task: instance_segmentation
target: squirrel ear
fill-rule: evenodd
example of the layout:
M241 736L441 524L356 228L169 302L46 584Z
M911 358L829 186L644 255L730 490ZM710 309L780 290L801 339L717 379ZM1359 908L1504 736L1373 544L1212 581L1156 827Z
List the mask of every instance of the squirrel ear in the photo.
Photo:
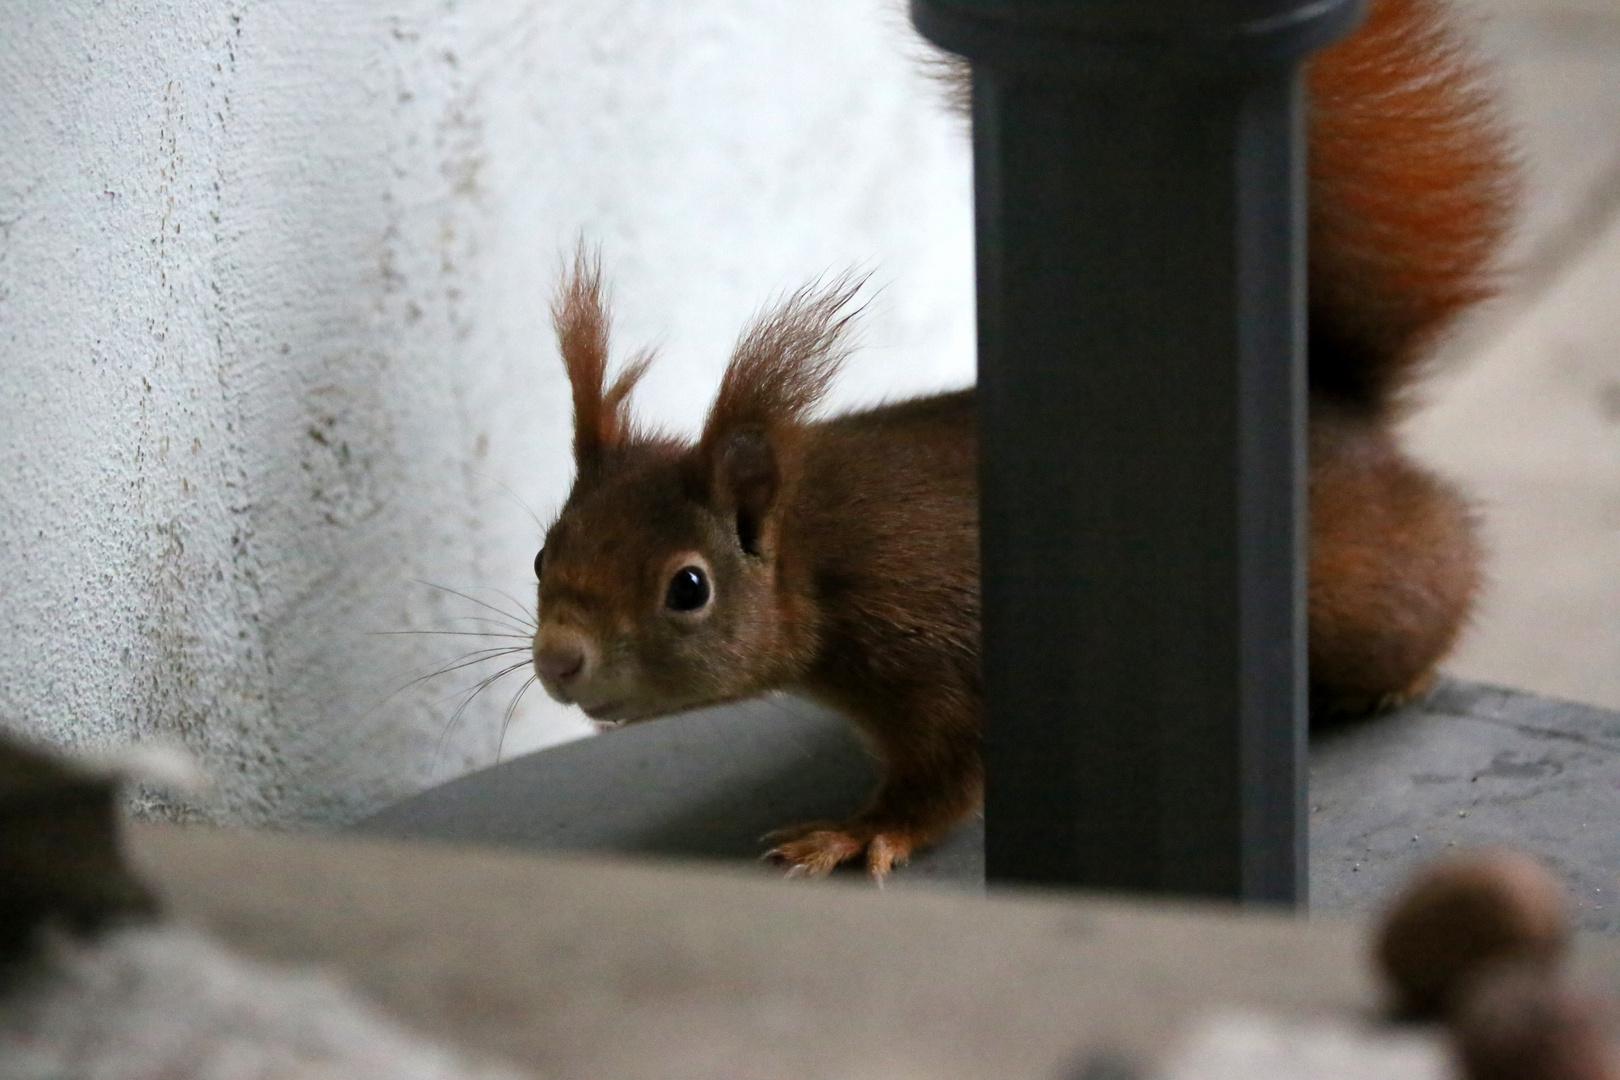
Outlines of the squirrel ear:
M781 476L777 454L766 431L759 427L745 427L732 432L718 448L713 479L718 502L734 509L738 542L746 553L757 556L763 553L767 522L781 486Z
M577 467L582 470L600 460L603 454L621 444L632 432L627 399L636 382L643 376L654 357L648 349L635 354L610 386L606 386L610 320L604 304L599 253L589 250L582 241L551 305L558 345L571 385L574 410L574 448Z
M848 308L866 278L845 275L828 282L813 282L756 317L738 341L707 419L696 453L716 505L735 509L739 542L749 554L760 555L770 542L769 516L793 470L795 451L805 419L826 392L849 348L849 332L857 312Z

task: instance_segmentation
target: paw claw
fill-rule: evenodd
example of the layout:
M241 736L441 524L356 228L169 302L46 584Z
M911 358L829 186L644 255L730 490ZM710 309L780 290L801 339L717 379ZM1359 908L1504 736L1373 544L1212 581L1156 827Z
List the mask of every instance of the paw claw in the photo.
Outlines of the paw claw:
M836 831L840 828L837 823L824 820L818 820L772 830L761 836L759 842L776 846L772 850L780 850L781 845L800 840L814 833L824 831Z
M881 888L889 873L893 867L905 864L909 859L912 844L891 834L879 833L870 840L867 846L867 867L870 875Z
M841 826L816 823L774 831L767 839L775 843L761 859L786 865L785 876L792 878L825 876L840 864L864 855L866 867L871 877L879 886L883 885L892 867L907 862L914 841L902 832L885 832L873 826L851 825Z

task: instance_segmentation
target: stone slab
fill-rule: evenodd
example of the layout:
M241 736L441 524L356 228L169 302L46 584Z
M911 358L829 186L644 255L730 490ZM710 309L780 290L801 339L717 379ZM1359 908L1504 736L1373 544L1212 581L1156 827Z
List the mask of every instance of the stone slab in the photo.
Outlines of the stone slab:
M767 848L762 837L772 830L807 821L844 818L858 810L877 783L877 765L847 724L832 713L796 699L781 697L694 712L630 727L523 756L462 777L391 806L354 826L363 833L401 838L421 838L549 850L600 851L665 857L754 860ZM920 854L895 881L942 880L978 888L983 883L982 822L974 818L939 846Z
M731 869L414 844L143 826L132 831L134 861L176 914L258 958L331 967L401 1020L426 1034L519 1064L548 1080L715 1080L981 1080L1041 1080L1122 1074L1083 1067L1089 1062L1156 1063L1211 1015L1242 1011L1294 1022L1371 1020L1381 1007L1378 990L1365 963L1363 930L1352 922L1314 923L1208 905L1131 904L1085 896L1029 893L983 897L936 889L876 891L863 883L776 881Z
M1620 829L1620 713L1480 685L1449 682L1411 707L1373 722L1317 733L1311 751L1311 879L1313 912L1375 911L1420 862L1467 847L1508 846L1538 854L1561 873L1575 896L1579 922L1586 930L1620 932Z
M1539 854L1560 870L1575 893L1584 928L1611 933L1620 929L1614 869L1620 862L1620 731L1619 713L1450 680L1410 707L1382 717L1316 732L1311 751L1311 907L1315 913L1375 911L1420 862L1466 846L1507 845ZM751 861L763 851L762 833L798 821L845 816L859 807L875 781L875 765L845 724L823 710L786 698L673 717L533 754L466 776L402 802L355 826L368 834L542 849ZM974 819L895 876L895 883L983 888L982 820Z

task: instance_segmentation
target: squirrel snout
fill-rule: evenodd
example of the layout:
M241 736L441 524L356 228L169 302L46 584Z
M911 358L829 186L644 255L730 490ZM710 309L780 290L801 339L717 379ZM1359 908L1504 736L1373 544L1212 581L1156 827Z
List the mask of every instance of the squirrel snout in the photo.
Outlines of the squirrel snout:
M561 634L543 634L535 639L533 654L534 667L543 681L553 687L562 688L579 679L586 672L588 657L585 644L577 635L565 633Z
M535 666L542 676L555 682L565 682L574 678L582 671L585 661L584 651L576 645L566 645L555 649L543 647L535 652Z

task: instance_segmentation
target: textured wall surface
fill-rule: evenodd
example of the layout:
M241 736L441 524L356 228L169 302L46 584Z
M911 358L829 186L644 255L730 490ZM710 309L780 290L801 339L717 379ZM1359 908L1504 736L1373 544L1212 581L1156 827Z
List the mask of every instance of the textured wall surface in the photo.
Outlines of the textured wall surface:
M458 697L492 664L410 684L470 648L524 643L413 632L490 630L476 599L522 614L540 525L564 496L570 476L566 390L549 337L545 301L563 254L580 234L600 242L614 282L621 356L635 343L662 342L664 358L639 391L644 413L675 428L694 430L739 325L761 302L819 272L857 264L875 271L865 342L838 392L845 403L971 378L971 240L967 144L915 66L904 24L885 0L768 4L738 0L315 0L103 3L90 0L0 0L0 455L0 722L62 744L103 745L164 736L190 746L218 780L192 810L226 822L340 821L496 756L504 711L522 672L497 685L451 724ZM517 710L505 752L582 733L582 721L532 693Z

